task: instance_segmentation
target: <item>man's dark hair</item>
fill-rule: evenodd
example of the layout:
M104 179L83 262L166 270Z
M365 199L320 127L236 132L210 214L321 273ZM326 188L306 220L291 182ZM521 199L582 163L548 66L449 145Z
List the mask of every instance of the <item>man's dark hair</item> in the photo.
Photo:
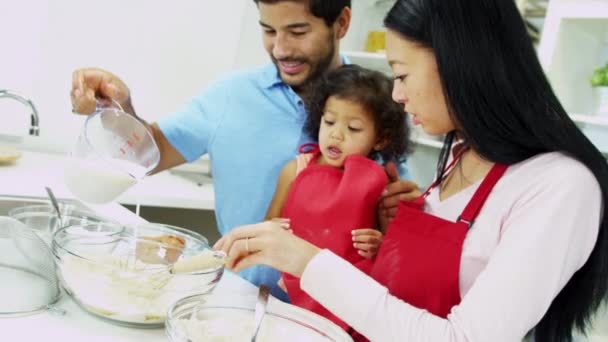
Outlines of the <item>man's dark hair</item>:
M351 0L254 0L254 3L258 4L261 3L271 4L286 1L293 1L308 2L310 11L315 17L322 18L325 22L327 26L331 26L336 20L339 16L345 7L351 7Z

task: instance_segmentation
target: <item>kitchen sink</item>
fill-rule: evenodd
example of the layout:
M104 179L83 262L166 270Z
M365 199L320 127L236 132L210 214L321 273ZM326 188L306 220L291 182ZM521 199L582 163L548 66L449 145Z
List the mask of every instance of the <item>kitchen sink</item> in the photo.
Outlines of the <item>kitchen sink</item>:
M0 216L7 216L10 210L19 207L27 206L32 205L49 205L51 201L47 198L41 197L31 197L9 196L0 196ZM62 204L73 206L74 208L79 209L85 211L89 211L91 210L79 202L74 200L64 200L62 199L58 201Z

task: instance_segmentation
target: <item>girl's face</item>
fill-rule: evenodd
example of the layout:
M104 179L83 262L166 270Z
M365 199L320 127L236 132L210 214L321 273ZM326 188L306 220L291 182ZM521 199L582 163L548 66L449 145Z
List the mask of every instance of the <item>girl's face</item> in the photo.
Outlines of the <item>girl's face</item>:
M331 96L326 100L324 114L321 119L320 131L318 136L320 149L322 154L319 163L341 168L344 165L344 161L347 156L355 154L367 157L375 149L379 149L382 147L378 140L373 115L357 102L333 96Z
M430 49L422 47L408 40L393 30L387 30L386 37L386 51L388 60L394 75L394 86L392 96L394 101L404 105L404 110L412 116L412 124L421 125L426 134L437 135L445 134L455 129L455 125L449 115L434 54Z

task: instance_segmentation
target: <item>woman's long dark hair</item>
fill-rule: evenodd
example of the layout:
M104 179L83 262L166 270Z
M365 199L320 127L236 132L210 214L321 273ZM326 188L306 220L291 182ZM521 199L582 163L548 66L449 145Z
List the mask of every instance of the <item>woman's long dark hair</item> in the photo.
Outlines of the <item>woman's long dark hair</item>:
M484 158L496 163L515 164L543 152L560 151L580 161L593 173L601 187L604 204L608 203L608 164L596 147L584 136L567 114L552 90L539 62L523 21L512 0L398 0L385 18L385 27L434 51L449 112L457 126L457 134L461 137ZM608 226L607 215L603 215L596 244L587 262L573 276L553 301L548 311L532 332L537 342L571 342L574 328L585 331L593 314L606 296L608 289ZM455 132L451 132L446 139L438 165L438 170L441 174Z

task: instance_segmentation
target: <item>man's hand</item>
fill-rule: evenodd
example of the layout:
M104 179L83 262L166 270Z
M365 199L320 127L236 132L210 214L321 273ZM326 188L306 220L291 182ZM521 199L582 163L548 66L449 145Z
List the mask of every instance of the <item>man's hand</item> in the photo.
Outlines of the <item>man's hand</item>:
M87 114L92 113L96 108L98 99L113 101L118 102L123 108L127 112L134 114L131 106L129 90L125 83L116 76L109 72L98 68L87 68L74 71L72 77L72 88L70 94L74 113Z

